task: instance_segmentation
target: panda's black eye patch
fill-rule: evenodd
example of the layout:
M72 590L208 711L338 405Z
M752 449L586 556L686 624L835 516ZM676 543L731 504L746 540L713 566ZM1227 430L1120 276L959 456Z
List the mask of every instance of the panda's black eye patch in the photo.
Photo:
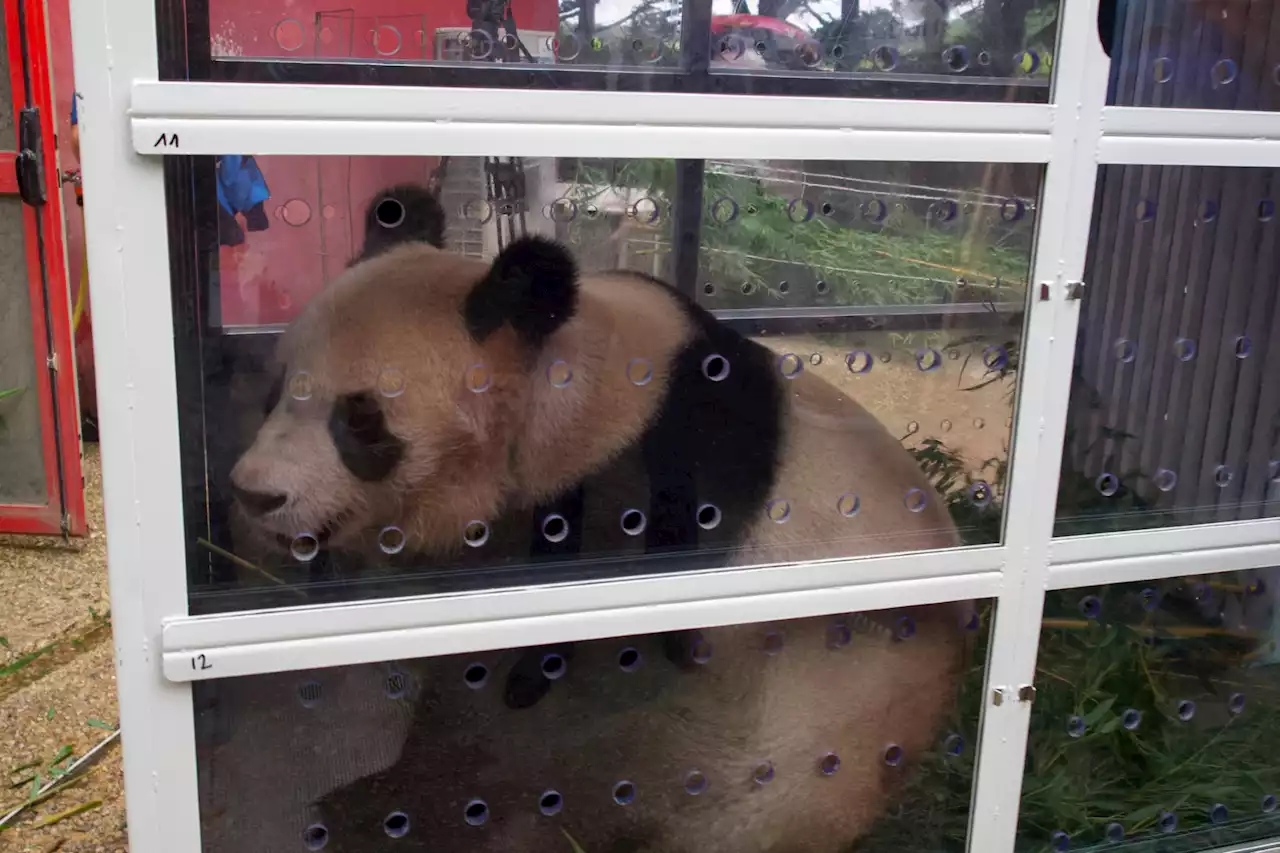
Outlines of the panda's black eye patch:
M329 421L330 432L343 464L360 480L370 482L382 480L391 474L403 456L405 444L389 431L384 414L375 396L370 392L357 392L340 396L335 400Z

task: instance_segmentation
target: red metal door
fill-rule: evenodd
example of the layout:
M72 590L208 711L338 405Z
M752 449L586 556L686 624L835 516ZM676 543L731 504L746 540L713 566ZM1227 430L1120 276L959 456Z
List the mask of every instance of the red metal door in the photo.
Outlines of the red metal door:
M0 40L10 73L0 76L0 532L83 534L85 525L73 349L63 244L63 227L55 149L53 102L44 6L42 0L6 0Z

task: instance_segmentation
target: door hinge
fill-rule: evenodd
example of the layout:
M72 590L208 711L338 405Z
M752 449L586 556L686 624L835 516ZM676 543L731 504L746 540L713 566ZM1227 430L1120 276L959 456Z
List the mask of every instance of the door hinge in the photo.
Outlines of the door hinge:
M46 363L47 368L52 372L57 373L59 369L58 364L57 352L53 351L47 356Z
M40 110L36 107L23 107L19 114L19 150L15 159L15 167L19 194L23 202L31 206L43 206L47 200L47 194L42 144L42 134L40 122Z

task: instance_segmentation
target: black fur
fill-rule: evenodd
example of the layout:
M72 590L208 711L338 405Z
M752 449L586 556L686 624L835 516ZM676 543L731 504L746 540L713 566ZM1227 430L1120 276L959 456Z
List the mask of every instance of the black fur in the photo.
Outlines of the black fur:
M370 203L365 213L366 236L363 249L351 262L351 266L404 243L421 242L443 249L446 220L444 211L435 195L421 187L407 184L390 188L378 194ZM404 218L396 224L384 223L385 216L380 216L380 206L383 213L394 212L397 203Z
M577 271L575 261L564 248L554 242L538 237L525 237L514 242L497 257L487 275L473 288L464 303L463 314L467 328L474 339L481 342L505 324L510 324L528 346L536 347L573 315L577 302Z
M329 421L329 429L343 464L361 481L376 482L388 478L404 455L405 443L389 431L385 417L373 392L358 392L341 396L334 402Z

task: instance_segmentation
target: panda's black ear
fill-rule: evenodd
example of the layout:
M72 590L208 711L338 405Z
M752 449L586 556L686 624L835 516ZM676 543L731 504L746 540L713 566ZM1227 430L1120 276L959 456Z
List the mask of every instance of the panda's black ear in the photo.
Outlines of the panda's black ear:
M576 264L568 252L557 243L538 237L525 237L514 242L498 255L489 271L468 294L463 311L468 330L476 340L481 341L505 324L510 324L528 345L536 347L572 316L576 307L578 285Z
M400 244L412 242L426 243L444 249L445 213L435 194L423 187L406 184L386 189L374 196L365 212L366 237L364 246L358 256L351 261L352 265L372 257Z

